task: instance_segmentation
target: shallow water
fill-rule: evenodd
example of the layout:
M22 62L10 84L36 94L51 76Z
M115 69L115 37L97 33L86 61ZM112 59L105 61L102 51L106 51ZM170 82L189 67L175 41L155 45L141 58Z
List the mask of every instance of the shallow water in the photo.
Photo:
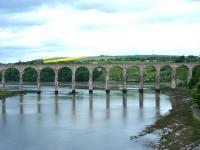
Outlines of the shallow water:
M150 149L145 145L155 140L155 137L151 136L142 137L136 140L129 140L129 137L135 135L147 126L153 123L161 115L168 113L171 107L170 97L166 95L153 92L155 91L147 90L141 95L137 90L131 90L126 94L124 94L120 91L113 91L109 94L107 94L102 90L95 90L93 94L88 94L88 90L77 90L77 95L68 95L71 89L59 88L59 95L54 95L54 87L46 86L42 88L42 94L38 95L34 93L30 93L25 95L19 95L7 98L1 101L0 122L0 150L67 150L123 150L131 150Z

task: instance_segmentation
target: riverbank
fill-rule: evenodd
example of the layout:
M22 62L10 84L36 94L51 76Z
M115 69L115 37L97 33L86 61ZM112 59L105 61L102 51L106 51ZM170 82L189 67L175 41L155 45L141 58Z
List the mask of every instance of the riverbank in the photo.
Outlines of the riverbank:
M173 98L171 98L172 105L172 109L168 115L164 116L159 119L152 125L148 127L144 130L137 136L130 138L133 139L138 138L145 135L150 134L157 134L161 137L158 143L154 143L150 145L154 149L165 149L174 150L185 149L189 150L200 149L200 122L194 117L193 112L191 107L192 105L192 100L190 92L190 90L184 89L170 90L172 89L165 89L161 92L168 95Z
M195 118L200 121L200 109L198 105L197 104L193 104L192 107L192 108L194 115Z
M16 95L20 92L16 91L12 91L2 90L1 88L0 93L0 100L4 98Z
M16 96L14 95L20 94L20 92L16 90L15 91L11 91L0 89L0 100L5 98L7 97ZM31 90L25 90L24 89L23 94L30 93L37 93L37 91Z

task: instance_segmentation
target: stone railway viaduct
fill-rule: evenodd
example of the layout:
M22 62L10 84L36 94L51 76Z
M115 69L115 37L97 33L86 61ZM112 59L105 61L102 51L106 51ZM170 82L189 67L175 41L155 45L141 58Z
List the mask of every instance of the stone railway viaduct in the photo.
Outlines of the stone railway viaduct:
M159 63L141 63L139 64L106 64L102 65L94 64L52 64L32 65L24 65L8 64L4 64L0 65L0 71L2 75L2 87L5 88L5 74L6 70L10 68L14 68L18 70L19 72L20 77L19 86L19 91L23 93L23 76L25 69L30 68L32 68L36 70L37 74L37 90L38 94L41 92L40 75L41 70L45 68L50 68L54 71L55 75L55 92L57 95L58 91L58 71L63 68L69 68L72 72L72 93L75 93L76 87L76 82L75 78L76 70L81 67L85 67L89 72L89 92L92 93L93 91L93 82L92 78L93 70L100 67L104 69L106 74L105 81L105 88L106 92L110 92L109 77L109 73L111 68L116 67L120 67L122 71L123 92L127 92L127 83L126 79L127 69L131 67L134 67L138 69L139 73L139 91L143 92L144 80L144 69L149 66L154 68L156 72L155 87L155 88L158 92L160 89L160 72L161 68L168 66L171 70L171 88L174 89L176 88L176 72L177 68L183 66L187 68L188 78L188 83L192 76L192 72L195 67L200 66L200 62L199 64L189 63L171 63L167 64Z

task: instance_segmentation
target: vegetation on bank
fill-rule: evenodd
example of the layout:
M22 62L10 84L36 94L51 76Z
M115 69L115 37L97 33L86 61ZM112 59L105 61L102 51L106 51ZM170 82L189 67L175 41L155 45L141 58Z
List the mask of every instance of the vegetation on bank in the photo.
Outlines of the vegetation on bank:
M195 102L200 108L200 68L198 68L193 71L193 76L189 84L189 88L192 89L192 95L194 104Z
M158 149L182 149L182 148L186 149L191 150L195 148L200 149L200 121L194 117L194 113L191 107L193 103L197 103L200 108L200 67L194 67L192 74L192 78L187 85L187 78L188 72L183 69L185 68L178 69L176 76L177 80L182 87L177 89L171 92L166 89L164 91L168 94L172 96L173 98L172 102L173 108L167 116L162 117L153 125L147 128L138 135L140 136L134 136L130 138L133 139L139 137L155 131L159 131L161 138L158 145L153 145ZM171 78L171 72L166 68L161 71L161 83L166 81L170 82ZM147 78L151 78L149 77L152 76L152 72L150 71L150 75L146 74ZM193 100L192 98L190 93L192 93Z
M194 89L193 88L192 94L194 102L195 103L200 107L200 82L198 82Z
M181 149L185 149L192 150L196 147L200 148L199 146L200 142L200 123L194 116L191 108L192 102L191 96L191 92L192 91L187 88L183 88L174 90L169 89L165 88L162 92L168 95L172 98L171 103L172 101L172 108L173 108L170 112L170 113L165 116L160 117L154 124L146 128L141 132L140 131L139 135L130 137L131 140L134 140L136 138L141 138L139 137L144 136L147 134L155 133L156 134L158 133L161 137L158 143L153 143L152 147L156 149L174 149L172 150Z
M18 93L17 91L10 91L4 90L0 90L0 99L10 96L12 96Z

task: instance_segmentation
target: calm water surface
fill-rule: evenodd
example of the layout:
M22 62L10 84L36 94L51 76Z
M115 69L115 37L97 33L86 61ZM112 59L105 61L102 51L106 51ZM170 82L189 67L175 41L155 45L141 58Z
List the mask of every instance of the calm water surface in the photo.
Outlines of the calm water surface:
M88 90L77 90L77 95L69 95L70 89L62 88L59 89L59 95L54 95L54 87L42 87L42 94L40 95L33 93L6 98L0 102L0 150L81 150L131 150L150 149L145 145L154 140L156 137L148 136L135 140L129 140L130 136L135 135L147 126L153 123L161 115L168 113L171 108L170 97L163 94L157 94L153 91L149 90L145 90L144 94L139 94L138 90L131 90L124 96L121 91L113 91L108 95L102 90L95 90L93 94L88 94Z

